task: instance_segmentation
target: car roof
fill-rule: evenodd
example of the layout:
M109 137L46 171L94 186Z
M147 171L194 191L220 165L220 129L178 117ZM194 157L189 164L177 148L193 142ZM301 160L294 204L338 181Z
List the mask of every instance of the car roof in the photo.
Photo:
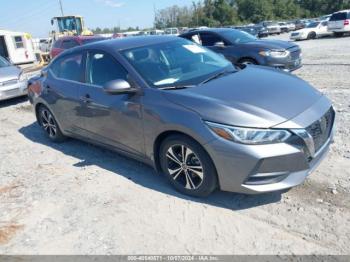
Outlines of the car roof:
M70 40L68 39L81 40L89 39L98 38L105 38L101 36L91 35L93 36L64 36L59 38L58 40L62 41L63 40Z
M234 30L239 31L233 28L207 28L205 29L196 29L184 34L184 35L191 34L197 32L213 32L217 33L230 31ZM244 27L243 25L242 27Z
M136 36L132 37L123 38L115 39L108 39L100 41L90 43L65 50L62 54L68 54L73 53L78 51L82 51L91 49L95 49L107 51L112 51L110 50L118 51L135 48L154 44L170 42L170 41L183 40L183 39L178 37L172 36Z

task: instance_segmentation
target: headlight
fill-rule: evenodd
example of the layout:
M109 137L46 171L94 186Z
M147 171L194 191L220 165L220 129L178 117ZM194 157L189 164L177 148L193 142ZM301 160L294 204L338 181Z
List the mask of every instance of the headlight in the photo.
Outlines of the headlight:
M224 139L244 144L255 145L261 144L265 144L280 143L286 141L291 135L290 131L284 130L262 129L236 127L223 125L210 122L205 122L213 132Z
M25 74L21 73L19 77L19 80L20 82L25 81L27 80L27 76Z
M290 52L286 50L271 50L267 51L262 51L258 53L262 56L269 57L281 58L284 58L288 56L289 56Z

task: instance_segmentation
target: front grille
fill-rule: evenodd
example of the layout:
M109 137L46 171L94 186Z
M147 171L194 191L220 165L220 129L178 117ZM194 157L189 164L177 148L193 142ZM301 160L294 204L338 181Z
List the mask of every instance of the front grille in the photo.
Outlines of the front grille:
M291 56L292 60L296 60L300 58L301 50L299 49L295 51L293 51L291 52Z
M295 32L290 35L294 36L298 36L300 34L296 32Z
M331 134L334 121L334 118L335 114L333 108L330 108L330 109L323 117L312 124L308 127L307 126L306 130L312 137L314 142L315 152L318 152L322 146L326 143Z

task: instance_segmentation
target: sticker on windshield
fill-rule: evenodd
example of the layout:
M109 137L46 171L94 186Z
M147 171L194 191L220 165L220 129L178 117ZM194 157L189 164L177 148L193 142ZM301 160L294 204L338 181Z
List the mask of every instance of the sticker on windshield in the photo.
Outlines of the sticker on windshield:
M178 81L180 79L170 78L166 78L168 79L164 79L154 83L154 85L159 86L157 85L172 84Z
M201 47L197 45L183 45L183 47L184 47L193 53L204 53L207 51Z

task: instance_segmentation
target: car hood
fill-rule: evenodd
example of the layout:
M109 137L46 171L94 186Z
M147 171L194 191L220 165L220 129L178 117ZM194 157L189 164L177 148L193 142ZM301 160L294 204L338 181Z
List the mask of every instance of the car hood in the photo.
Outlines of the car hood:
M4 82L16 79L18 79L21 72L21 69L20 69L15 66L10 66L6 67L0 67L0 82Z
M297 47L299 47L295 44L290 42L279 40L257 40L255 41L249 42L244 45L246 45L259 49L280 50L283 49L289 49Z
M290 74L268 68L256 66L248 66L240 71L195 87L179 90L172 90L164 91L164 96L172 102L185 107L198 113L204 120L236 126L246 127L269 128L290 120L303 112L317 102L323 95L304 81Z

